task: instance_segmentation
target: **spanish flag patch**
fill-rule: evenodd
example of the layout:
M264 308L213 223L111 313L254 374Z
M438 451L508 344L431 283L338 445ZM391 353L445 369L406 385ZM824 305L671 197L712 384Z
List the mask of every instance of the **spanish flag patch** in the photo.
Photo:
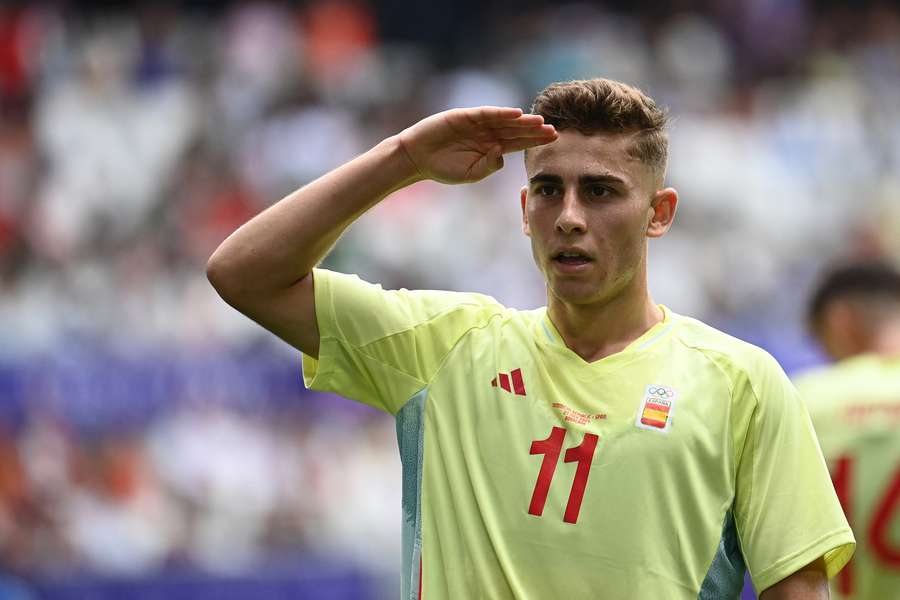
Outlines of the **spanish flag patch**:
M635 425L640 428L666 432L671 428L672 418L676 395L676 391L670 387L656 384L647 385L645 396L636 417Z

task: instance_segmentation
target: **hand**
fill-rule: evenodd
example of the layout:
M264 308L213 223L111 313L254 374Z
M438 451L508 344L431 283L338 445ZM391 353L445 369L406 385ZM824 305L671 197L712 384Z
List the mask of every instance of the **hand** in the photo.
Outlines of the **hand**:
M420 177L446 183L459 183L476 182L503 167L503 154L541 145L554 141L559 136L552 125L545 125L540 115L525 114L518 108L481 107L449 110L430 116L399 133L399 142Z

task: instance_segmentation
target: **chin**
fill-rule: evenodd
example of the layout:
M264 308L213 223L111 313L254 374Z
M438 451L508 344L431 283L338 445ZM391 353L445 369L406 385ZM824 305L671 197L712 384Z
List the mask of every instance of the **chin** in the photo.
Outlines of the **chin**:
M550 287L551 294L561 301L571 304L586 304L598 301L604 296L603 289L595 284L590 284L586 282L558 282Z

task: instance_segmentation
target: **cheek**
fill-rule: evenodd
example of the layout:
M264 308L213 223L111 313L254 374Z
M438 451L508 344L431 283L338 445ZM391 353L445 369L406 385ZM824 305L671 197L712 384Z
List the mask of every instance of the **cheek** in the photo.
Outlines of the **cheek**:
M609 252L619 258L629 261L636 255L640 255L646 231L643 212L638 213L633 210L609 211L602 219L598 220L596 230L601 232L598 243Z
M542 210L533 208L529 208L527 213L528 221L528 225L532 238L539 237L546 231L548 226L547 223L550 222L550 217L546 210Z

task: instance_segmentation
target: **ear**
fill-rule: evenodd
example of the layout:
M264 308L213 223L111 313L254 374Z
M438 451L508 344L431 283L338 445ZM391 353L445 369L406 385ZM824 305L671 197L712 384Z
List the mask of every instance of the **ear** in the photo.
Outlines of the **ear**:
M520 191L520 199L522 215L522 228L523 232L526 236L530 237L530 232L527 213L526 205L528 186L523 186Z
M674 220L678 202L678 192L673 188L669 187L656 191L651 201L647 231L647 237L656 238L663 236L670 228Z

